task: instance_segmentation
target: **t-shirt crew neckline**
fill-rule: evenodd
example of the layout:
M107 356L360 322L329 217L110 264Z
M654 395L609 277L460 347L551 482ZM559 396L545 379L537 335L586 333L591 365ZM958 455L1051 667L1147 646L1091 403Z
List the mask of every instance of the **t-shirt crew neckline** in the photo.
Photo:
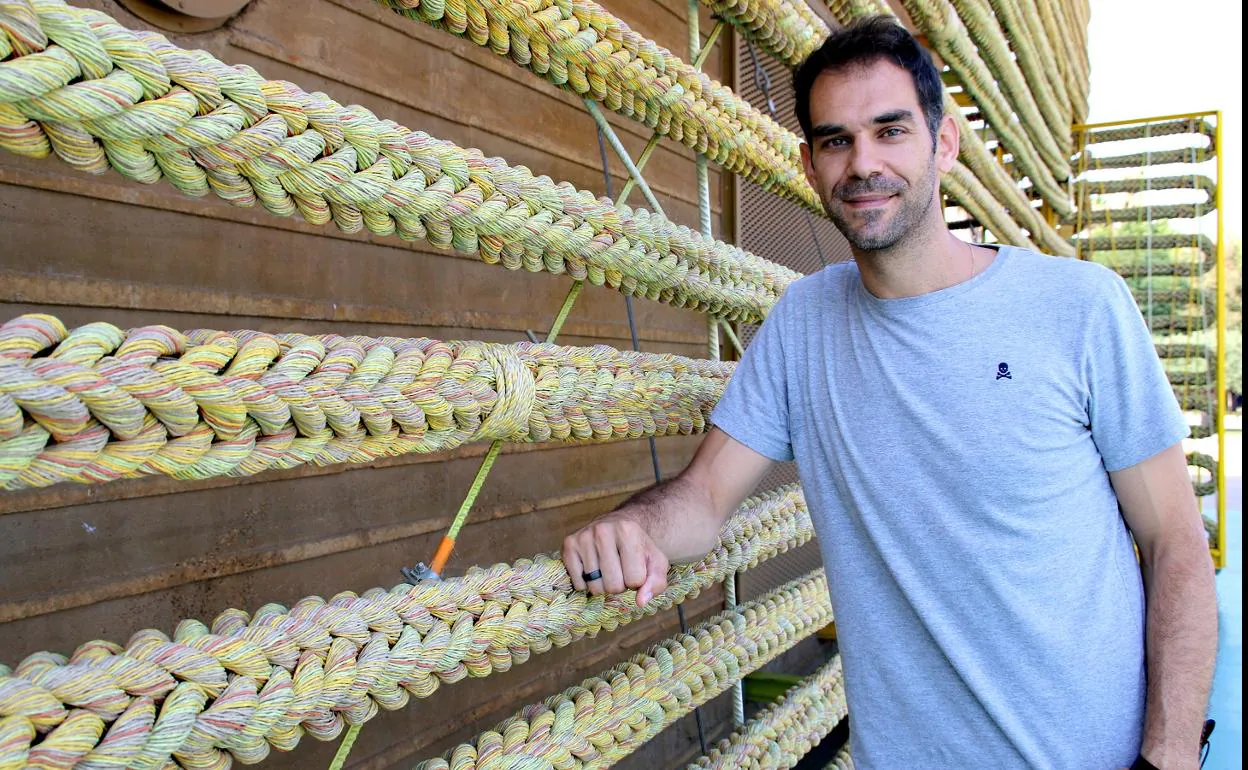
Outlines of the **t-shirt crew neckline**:
M857 293L868 305L885 314L910 311L916 308L934 305L955 298L988 282L1000 271L1007 260L1012 247L1003 245L975 243L971 245L997 250L997 256L985 270L970 279L936 291L910 297L894 298L880 298L870 292L862 281L861 273L857 272Z

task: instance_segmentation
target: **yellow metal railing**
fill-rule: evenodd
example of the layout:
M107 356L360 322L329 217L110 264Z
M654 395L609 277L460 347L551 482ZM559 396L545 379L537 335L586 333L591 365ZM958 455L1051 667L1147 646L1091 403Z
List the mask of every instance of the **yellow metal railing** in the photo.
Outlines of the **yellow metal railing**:
M1073 128L1076 156L1075 213L1074 222L1075 242L1080 259L1088 259L1107 250L1140 251L1139 236L1118 235L1117 225L1134 222L1147 224L1150 244L1145 247L1149 268L1147 295L1151 305L1152 237L1153 223L1181 216L1200 218L1210 213L1216 217L1212 254L1215 298L1213 367L1214 385L1210 407L1210 436L1216 436L1217 462L1212 473L1212 490L1215 495L1216 534L1212 537L1211 553L1218 570L1226 564L1226 528L1225 413L1227 403L1226 356L1227 305L1223 200L1223 115L1219 109L1077 125ZM1211 202L1190 207L1195 213L1177 213L1178 206L1163 207L1169 212L1152 218L1149 206L1140 207L1139 219L1132 220L1128 212L1119 210L1116 218L1109 213L1114 207L1092 208L1095 197L1108 189L1106 184L1088 179L1086 174L1097 170L1096 159L1088 150L1097 132L1138 126L1142 131L1137 135L1126 135L1117 131L1112 139L1101 138L1106 143L1156 138L1162 134L1150 135L1149 128L1185 120L1193 122L1189 128L1172 125L1163 132L1167 135L1184 134L1207 136L1212 144L1208 151L1213 157L1200 156L1193 150L1190 164L1194 166L1213 161L1216 177ZM1147 177L1147 170L1165 161L1131 166L1128 159L1115 167L1123 172L1144 171L1144 192L1152 192L1146 180L1171 181L1176 178ZM1208 272L1194 267L1189 286L1194 294L1203 291L1201 280ZM1201 330L1188 326L1190 349L1197 350L1196 340ZM1089 237L1093 226L1105 226L1108 235L1096 239ZM1201 227L1197 226L1191 235L1194 243L1198 242ZM1197 188L1198 177L1193 171L1191 189ZM1096 213L1105 214L1104 222L1096 221ZM1211 118L1214 126L1210 137L1208 122ZM1192 406L1191 401L1182 405L1186 409ZM1107 153L1104 157L1122 157Z

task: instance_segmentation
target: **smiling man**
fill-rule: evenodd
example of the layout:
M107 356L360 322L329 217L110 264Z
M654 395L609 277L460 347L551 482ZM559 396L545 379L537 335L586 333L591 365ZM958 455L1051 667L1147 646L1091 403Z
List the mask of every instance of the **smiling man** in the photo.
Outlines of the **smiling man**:
M793 283L765 321L713 414L714 427L682 474L637 496L565 540L563 556L575 586L597 593L637 589L640 604L664 588L669 561L696 559L713 547L720 526L775 461L796 460L824 557L843 659L855 763L864 770L926 768L1195 768L1217 639L1212 565L1180 442L1189 431L1125 282L1102 266L1010 248L967 244L947 230L939 198L939 176L956 162L960 140L953 119L942 114L941 81L929 55L893 20L875 17L836 33L794 75L806 173L856 258Z

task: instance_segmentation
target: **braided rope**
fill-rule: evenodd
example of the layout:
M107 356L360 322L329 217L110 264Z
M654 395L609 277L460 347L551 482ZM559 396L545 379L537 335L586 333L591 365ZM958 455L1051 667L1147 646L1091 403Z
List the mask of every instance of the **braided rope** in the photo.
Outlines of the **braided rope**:
M452 749L442 758L426 760L417 766L418 770L474 770L478 768L573 769L605 768L626 756L680 718L726 690L742 676L757 669L831 621L831 609L822 568L740 607L717 615L688 632L677 635L595 677L524 709L492 730Z
M463 578L337 595L328 601L309 596L289 608L267 603L253 615L237 609L225 610L208 626L196 620L182 621L172 639L157 630L138 631L125 647L104 640L85 643L69 658L44 651L27 657L10 674L0 666L0 768L61 756L59 767L162 768L171 756L185 767L228 767L231 758L249 764L262 760L272 748L291 751L305 733L324 741L338 737L345 725L366 722L382 708L393 711L406 705L410 697L429 698L440 684L507 670L531 656L671 608L733 573L811 540L814 532L798 485L789 486L747 500L721 531L718 547L700 561L671 568L668 589L639 610L632 591L612 597L591 597L573 589L562 562L554 554L469 571Z
M841 748L830 763L826 766L825 770L855 770L855 766L853 761L849 744Z
M1143 123L1131 126L1097 129L1084 132L1084 140L1087 145L1184 134L1194 134L1208 138L1208 148L1217 151L1213 146L1217 129L1207 120L1199 118L1184 118L1154 123Z
M592 0L375 0L398 13L456 35L505 57L560 87L599 102L615 112L638 121L774 193L817 212L823 211L818 197L806 181L800 159L799 138L718 82L638 33Z
M1044 94L1041 101L1050 102L1056 106L1056 114L1061 120L1060 129L1050 124L1056 139L1070 141L1070 128L1073 123L1073 109L1065 81L1060 77L1040 21L1035 15L1024 12L1023 0L989 0L991 8L1000 23L1010 47L1017 57L1019 66L1032 90Z
M1028 39L1017 35L1015 43L1026 44L1028 48L1014 48L1009 45L1000 19L986 0L950 0L993 76L1028 134L1053 173L1061 180L1070 176L1069 159L1072 153L1070 112L1059 105L1043 74L1036 70L1030 77L1024 75L1024 59L1031 61ZM999 4L1009 15L1008 4Z
M1159 358L1166 359L1200 359L1212 366L1216 356L1216 350L1212 347L1189 340L1181 342L1171 342L1154 345Z
M716 748L689 766L687 770L710 768L717 770L735 770L746 767L759 770L781 770L793 767L835 728L847 715L840 657L836 656L786 692L782 699L762 710L744 726L719 743Z
M1078 26L1069 24L1061 6L1051 0L1021 0L1023 14L1033 14L1038 18L1052 52L1052 57L1057 66L1057 71L1066 84L1074 112L1073 118L1076 123L1084 122L1088 113L1089 80L1086 59L1086 22L1084 36L1079 35Z
M1037 244L1048 253L1060 256L1076 256L1073 246L1042 218L1007 171L993 157L954 101L951 94L946 89L944 111L952 116L960 133L960 148L959 157L992 197L980 202L980 208L995 209L995 205L1004 206L1014 222L1025 227ZM993 229L999 239L1014 245L1023 246L1023 242L1011 240L1000 230ZM946 186L946 191L961 202L955 190Z
M523 442L614 439L703 432L734 365L665 354L622 352L603 345L580 348L537 343L444 342L422 338L316 336L194 330L183 333L160 325L122 331L107 323L94 323L68 331L55 316L26 315L0 325L0 488L15 489L45 486L60 482L95 483L159 473L182 479L246 475L304 464L364 463L383 456L437 452L487 438Z
M1146 235L1116 235L1078 238L1074 241L1081 254L1109 267L1125 277L1152 275L1157 276L1175 275L1190 276L1203 274L1212 268L1215 251L1214 244L1207 236L1186 234L1156 234L1150 237ZM1190 256L1186 259L1156 259L1159 252L1182 249ZM1154 257L1153 265L1148 265L1147 254L1150 249ZM1134 252L1146 252L1143 256Z
M727 21L766 52L790 67L795 67L807 58L829 34L828 26L801 0L702 0L717 16Z
M1083 208L1082 221L1100 224L1128 222L1135 223L1152 219L1153 221L1169 219L1194 219L1202 217L1214 209L1211 201L1193 204L1176 204L1141 206L1118 208L1092 208L1086 204Z
M878 15L894 15L886 0L825 0L826 6L840 24L847 25L854 20L865 16Z
M1077 196L1085 197L1089 194L1135 193L1169 190L1199 190L1206 193L1208 210L1213 210L1212 201L1216 200L1216 183L1211 177L1188 174L1178 176L1114 179L1110 180L1080 181L1076 187Z
M313 224L421 240L513 269L562 273L621 291L738 320L761 318L797 273L650 213L614 204L562 183L382 119L360 106L343 107L322 93L306 93L290 82L265 80L248 66L229 67L204 52L178 49L157 33L128 31L102 12L68 6L61 0L12 0L0 4L0 39L14 56L0 63L0 149L39 159L54 152L77 170L100 173L110 166L128 179L150 184L164 178L183 193L200 197L210 192L236 206L260 205L277 216L300 216Z
M1042 143L1038 151L1031 137L1013 118L1013 112L955 9L948 0L903 0L903 6L949 66L957 73L963 86L974 99L989 124L1013 155L1017 164L1029 177L1044 200L1058 213L1065 216L1072 208L1069 196L1058 180L1070 176L1069 160L1053 145Z
M1087 165L1089 169L1136 169L1142 167L1175 164L1196 164L1205 162L1215 157L1210 143L1209 147L1199 147L1154 151L1120 155L1101 156L1091 152L1087 153Z
M1209 496L1217 493L1217 481L1218 469L1217 460L1206 454L1195 452L1187 453L1187 462L1188 466L1201 468L1209 472L1209 481L1194 482L1194 488L1197 496Z
M1007 212L1001 208L999 203L974 174L961 163L957 161L951 169L940 178L942 188L962 205L976 219L991 229L1002 241L1030 249L1036 249L1035 245L1022 231L1014 219L1010 218Z

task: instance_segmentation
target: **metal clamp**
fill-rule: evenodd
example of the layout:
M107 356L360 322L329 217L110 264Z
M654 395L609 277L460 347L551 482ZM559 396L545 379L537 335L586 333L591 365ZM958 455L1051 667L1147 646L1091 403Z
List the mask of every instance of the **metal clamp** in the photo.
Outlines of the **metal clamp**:
M419 562L413 567L402 567L401 572L409 585L418 585L424 582L438 582L442 580L439 574L433 570L430 566L423 562Z

